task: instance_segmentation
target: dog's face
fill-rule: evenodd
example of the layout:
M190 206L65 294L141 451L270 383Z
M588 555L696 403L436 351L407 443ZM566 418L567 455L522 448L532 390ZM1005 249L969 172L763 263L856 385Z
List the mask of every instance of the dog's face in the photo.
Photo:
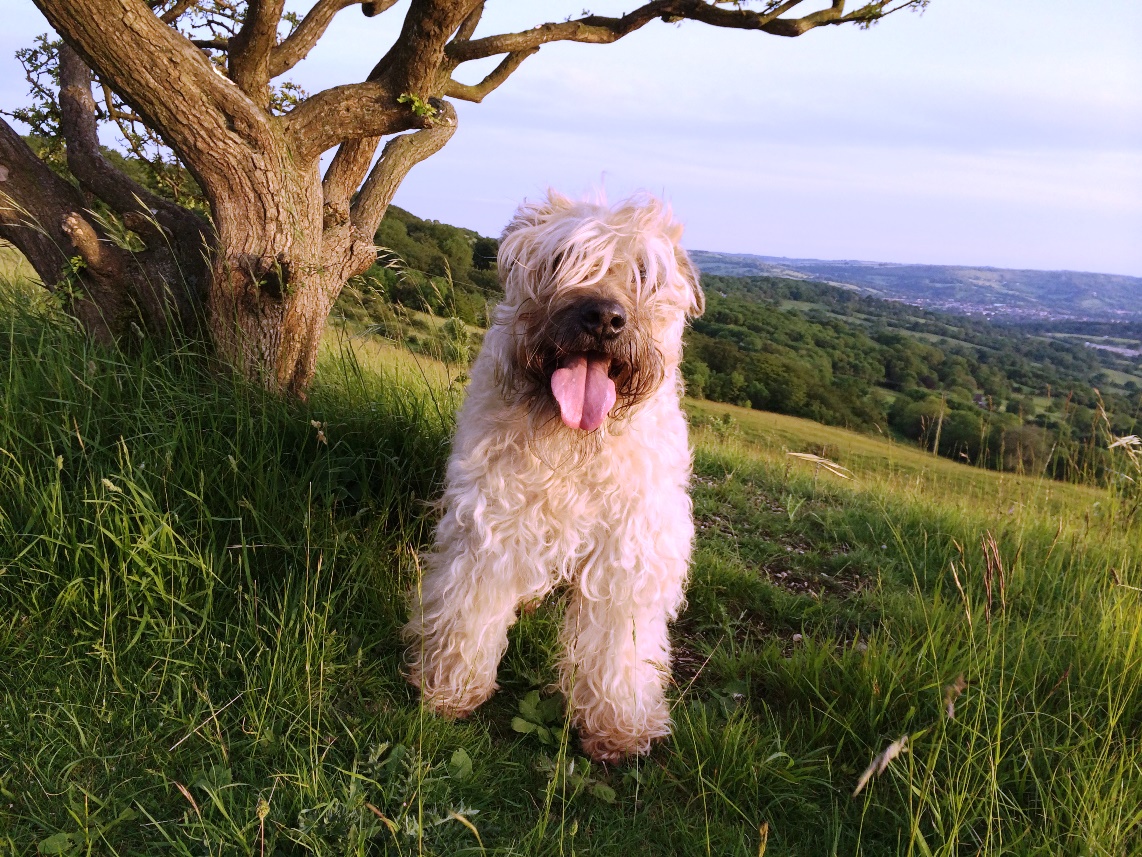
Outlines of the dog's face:
M700 315L705 304L696 271L678 242L683 230L663 203L651 197L631 199L614 207L575 201L553 193L544 201L522 205L503 235L497 263L506 299L497 309L494 322L507 332L505 351L497 356L497 376L506 397L525 402L535 417L558 416L569 428L592 432L609 418L618 419L673 377L681 356L681 341L686 319Z

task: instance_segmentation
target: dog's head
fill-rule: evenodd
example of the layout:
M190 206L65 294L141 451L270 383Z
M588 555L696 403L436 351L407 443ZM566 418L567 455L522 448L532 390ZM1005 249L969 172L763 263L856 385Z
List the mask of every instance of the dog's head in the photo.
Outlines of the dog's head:
M679 242L683 231L664 202L649 196L632 198L613 207L586 201L575 201L550 191L547 199L522 205L503 234L497 263L506 299L496 310L494 323L505 331L504 350L498 355L497 376L507 397L525 402L535 417L559 416L568 427L593 431L609 418L618 419L676 375L686 319L699 316L705 307L697 272Z

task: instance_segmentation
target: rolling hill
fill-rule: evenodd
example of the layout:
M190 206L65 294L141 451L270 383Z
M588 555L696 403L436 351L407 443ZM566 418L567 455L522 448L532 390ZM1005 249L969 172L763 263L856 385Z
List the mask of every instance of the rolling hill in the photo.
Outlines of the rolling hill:
M731 276L770 276L814 280L853 289L872 296L950 312L1010 320L1051 319L1142 320L1142 278L1119 275L1082 272L1025 270L984 267L905 264L845 260L830 261L696 251L690 254L704 273Z

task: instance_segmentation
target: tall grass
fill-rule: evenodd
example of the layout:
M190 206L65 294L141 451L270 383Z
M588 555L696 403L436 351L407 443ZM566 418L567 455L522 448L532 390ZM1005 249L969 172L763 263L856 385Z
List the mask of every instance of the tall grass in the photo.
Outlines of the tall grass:
M217 370L192 349L159 352L137 343L130 354L95 348L46 304L9 292L0 311L0 614L0 854L758 854L1133 854L1142 852L1140 527L1122 520L1110 494L969 469L844 432L734 409L695 405L697 548L688 608L675 629L674 738L647 758L616 769L587 763L552 692L560 603L555 599L514 627L498 694L468 721L448 722L429 715L400 676L399 627L431 526L461 373L358 338L330 338L309 403L289 405ZM909 746L854 798L857 781L874 756L905 735ZM854 471L852 485L788 457L786 451L816 452Z

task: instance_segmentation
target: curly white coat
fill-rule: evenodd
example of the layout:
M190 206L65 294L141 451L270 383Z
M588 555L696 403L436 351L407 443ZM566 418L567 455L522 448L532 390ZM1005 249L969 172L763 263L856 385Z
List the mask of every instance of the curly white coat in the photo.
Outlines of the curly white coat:
M670 716L664 692L671 675L668 625L682 607L694 528L687 490L691 469L686 420L679 406L681 341L686 318L701 313L704 304L695 271L678 243L682 231L667 207L654 198L637 198L615 206L573 201L552 193L546 200L522 206L504 234L498 263L506 293L473 369L448 465L442 518L404 637L410 643L408 676L435 710L449 716L465 716L496 691L496 672L519 608L565 583L572 591L562 634L561 683L586 753L607 762L648 750L653 740L670 734ZM513 394L521 315L588 293L619 297L631 310L631 324L642 325L663 367L661 382L622 413L591 433L565 427L550 410L537 414L534 400Z

